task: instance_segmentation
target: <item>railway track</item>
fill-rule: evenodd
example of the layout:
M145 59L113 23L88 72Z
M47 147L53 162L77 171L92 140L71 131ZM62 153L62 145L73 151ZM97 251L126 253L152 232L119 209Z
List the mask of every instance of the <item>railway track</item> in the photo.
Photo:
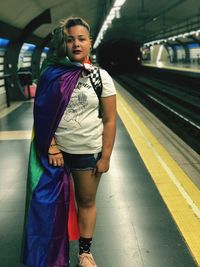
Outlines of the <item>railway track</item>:
M155 115L174 132L182 139L193 149L200 155L200 93L197 88L193 89L182 86L184 85L179 86L176 82L173 86L173 82L169 77L169 83L165 80L163 81L157 77L146 75L140 74L131 74L127 75L119 75L115 78L118 82Z

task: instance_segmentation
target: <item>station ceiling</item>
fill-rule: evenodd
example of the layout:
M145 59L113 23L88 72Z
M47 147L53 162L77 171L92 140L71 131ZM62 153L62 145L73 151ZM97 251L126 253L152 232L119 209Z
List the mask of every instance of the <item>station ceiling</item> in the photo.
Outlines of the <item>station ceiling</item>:
M126 0L120 11L120 18L113 20L112 24L107 30L102 42L108 42L115 43L124 39L130 40L137 43L144 43L152 40L161 38L165 35L169 36L175 34L200 29L200 0ZM42 38L46 37L54 28L58 26L60 20L72 15L82 16L91 26L91 31L94 41L100 29L115 0L43 0L4 0L0 2L0 21L23 30L33 19L49 8L51 16L51 23L42 25L34 31L34 34Z

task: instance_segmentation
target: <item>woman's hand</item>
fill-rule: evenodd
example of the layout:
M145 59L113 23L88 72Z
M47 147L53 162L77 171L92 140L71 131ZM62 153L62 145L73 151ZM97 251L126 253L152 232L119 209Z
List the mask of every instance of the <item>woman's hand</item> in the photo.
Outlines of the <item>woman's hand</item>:
M48 151L49 163L49 164L54 166L63 167L64 165L64 161L63 156L61 150L56 147L56 144L52 145L51 145Z
M109 169L110 161L109 159L101 158L97 161L97 163L95 172L96 174L99 173L103 173L108 171Z

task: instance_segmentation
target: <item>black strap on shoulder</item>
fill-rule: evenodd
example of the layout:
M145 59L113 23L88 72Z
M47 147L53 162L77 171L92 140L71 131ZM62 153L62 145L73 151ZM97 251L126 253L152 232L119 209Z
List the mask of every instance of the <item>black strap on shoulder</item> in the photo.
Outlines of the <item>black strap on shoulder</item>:
M101 97L102 91L103 85L102 87L102 82L100 74L99 68L95 66L92 66L90 74L90 80L96 94L98 98L99 102L99 118L102 118L102 110Z

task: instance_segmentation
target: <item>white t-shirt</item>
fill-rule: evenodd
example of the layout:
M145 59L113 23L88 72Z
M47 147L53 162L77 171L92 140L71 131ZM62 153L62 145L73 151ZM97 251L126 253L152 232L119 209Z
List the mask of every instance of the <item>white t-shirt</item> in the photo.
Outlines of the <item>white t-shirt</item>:
M89 77L80 77L76 86L73 92L69 103L62 117L55 134L56 142L59 148L64 151L68 153L75 154L91 154L100 152L102 149L102 140L103 126L102 119L98 117L99 113L99 102L98 98L90 81ZM107 97L116 94L115 86L109 74L104 70L100 68L100 73L102 81L103 88L101 97Z

